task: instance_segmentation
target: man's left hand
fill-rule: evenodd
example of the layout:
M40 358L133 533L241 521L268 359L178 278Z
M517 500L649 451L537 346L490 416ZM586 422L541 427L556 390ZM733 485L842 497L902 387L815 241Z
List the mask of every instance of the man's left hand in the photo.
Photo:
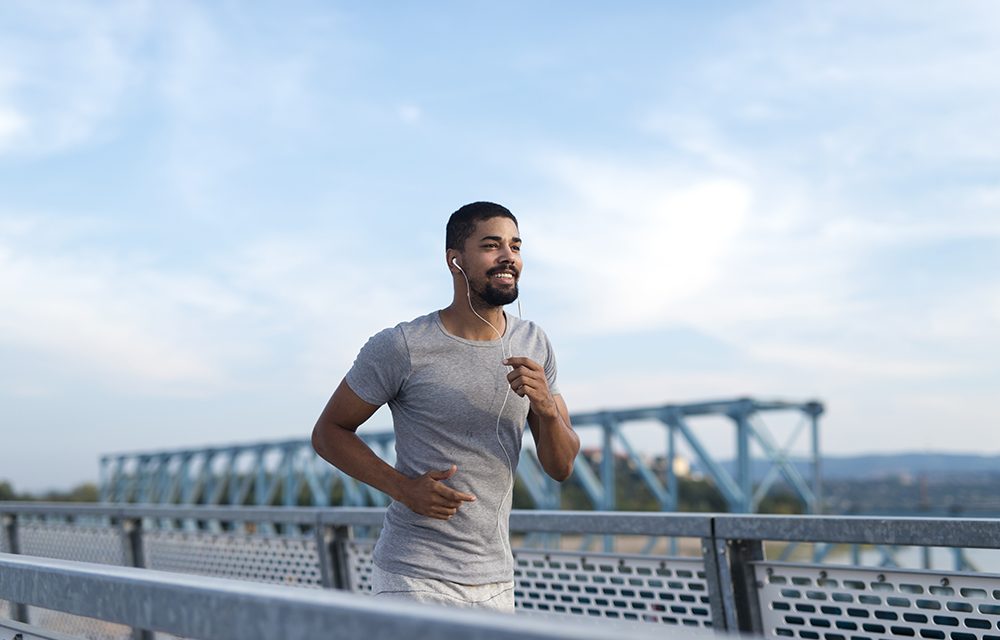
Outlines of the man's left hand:
M504 364L513 368L507 375L511 389L520 397L528 397L530 404L531 410L540 417L552 417L558 415L557 406L549 389L544 369L541 365L527 357L511 357L504 360Z

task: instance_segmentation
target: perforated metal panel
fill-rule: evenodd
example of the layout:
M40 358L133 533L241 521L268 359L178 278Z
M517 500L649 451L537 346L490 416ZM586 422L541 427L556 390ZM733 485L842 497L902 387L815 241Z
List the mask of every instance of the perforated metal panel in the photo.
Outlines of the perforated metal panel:
M153 531L146 534L144 539L145 563L147 568L167 571L318 588L322 586L319 560L315 540L311 537L272 537L173 531Z
M42 629L14 621L0 619L0 640L78 640L78 637L72 636L49 630Z
M121 533L117 528L102 526L92 526L57 523L23 522L17 527L21 554L77 561L123 566L130 565Z
M120 530L113 527L79 524L36 522L19 522L18 531L21 554L77 561L122 566L130 564ZM28 607L28 616L32 625L82 638L130 638L130 629L124 626L35 607Z
M349 584L348 588L351 592L360 593L370 593L373 558L373 552L376 540L370 539L357 539L346 542L345 549L347 561Z
M593 616L610 619L682 625L696 627L710 627L712 623L707 584L702 561L698 559L676 558L654 558L648 556L526 550L515 550L515 597L517 610L528 612Z
M755 567L764 629L768 636L803 638L809 640L862 640L897 637L937 640L1000 640L1000 576L996 575L938 572L845 568L777 563L757 563Z
M32 626L78 638L85 638L89 640L128 640L132 638L131 627L90 618L34 607L29 607L29 619Z

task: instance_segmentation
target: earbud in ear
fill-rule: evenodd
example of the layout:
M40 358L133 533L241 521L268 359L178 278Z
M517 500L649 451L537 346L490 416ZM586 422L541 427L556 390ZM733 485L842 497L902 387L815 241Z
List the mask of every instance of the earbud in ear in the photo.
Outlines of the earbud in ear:
M464 271L460 265L458 264L457 259L456 257L453 257L451 261L458 269L464 273Z

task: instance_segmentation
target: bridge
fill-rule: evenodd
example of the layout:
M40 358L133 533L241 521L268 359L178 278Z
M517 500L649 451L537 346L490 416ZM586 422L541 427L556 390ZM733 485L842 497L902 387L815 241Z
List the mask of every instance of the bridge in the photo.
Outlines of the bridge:
M436 638L617 638L688 637L696 630L804 640L875 640L881 638L927 638L937 640L996 640L1000 634L1000 575L965 566L931 566L939 548L1000 550L1000 520L595 512L515 511L512 517L517 616L500 617L408 605L376 606L367 596L372 549L384 511L378 508L280 508L0 503L4 525L0 548L0 639L143 638L182 636L210 640L236 638ZM582 544L588 537L612 537L611 551L592 552ZM897 552L911 546L917 554L871 553L879 548ZM923 559L922 567L902 564L904 557ZM854 555L843 546L861 544L867 551Z
M683 447L722 496L730 513L752 513L780 480L800 500L804 513L822 512L822 490L818 422L824 411L822 403L743 398L575 414L570 419L583 438L596 430L601 447L593 459L581 452L568 483L578 485L595 510L616 509L615 460L622 453L662 512L678 511L679 483L673 462ZM191 449L105 455L101 459L101 500L111 503L295 506L304 501L315 506L386 506L388 497L338 471L314 454L308 438ZM530 447L524 447L518 468L518 483L526 489L536 509L560 509L560 485L547 477ZM377 454L390 462L394 461L394 436L391 431L362 431L358 432ZM729 471L711 445L724 428L735 452L735 472ZM639 442L631 427L651 427L659 432L653 445ZM769 462L767 474L757 482L751 473L754 456ZM801 448L799 457L807 460L812 473L805 476L790 458L796 446ZM784 439L778 440L776 423L791 417L793 423L781 431ZM653 468L649 452L659 452L662 468Z

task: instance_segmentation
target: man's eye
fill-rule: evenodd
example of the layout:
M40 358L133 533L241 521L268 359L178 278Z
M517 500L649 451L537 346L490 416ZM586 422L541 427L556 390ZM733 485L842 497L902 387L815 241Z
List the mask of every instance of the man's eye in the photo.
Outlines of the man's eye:
M513 251L518 252L522 249L521 248L519 245L512 245L511 248Z

